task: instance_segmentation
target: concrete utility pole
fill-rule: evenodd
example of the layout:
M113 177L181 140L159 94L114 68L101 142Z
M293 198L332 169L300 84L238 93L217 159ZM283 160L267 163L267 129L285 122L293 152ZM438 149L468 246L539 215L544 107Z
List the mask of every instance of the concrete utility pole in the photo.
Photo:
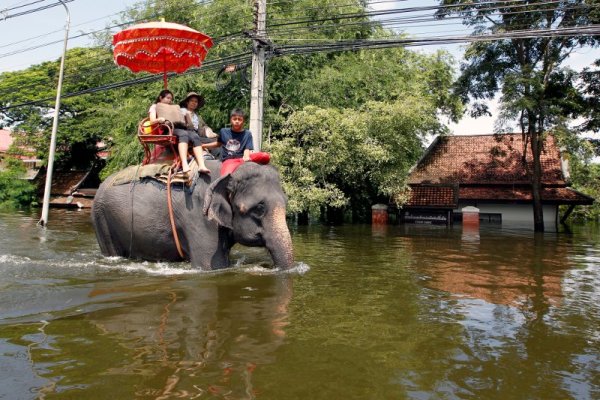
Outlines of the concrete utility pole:
M267 45L266 30L266 0L255 0L255 33L253 39L252 75L251 88L250 120L249 127L253 137L254 149L257 151L261 150L263 125L263 103L264 91L265 69L265 46Z
M66 20L64 41L58 81L53 122L49 152L44 193L43 201L42 216L38 223L42 226L46 226L48 221L49 207L53 169L56 145L56 139L58 124L58 119L61 101L62 83L63 82L64 68L70 24L70 12L63 0L57 0L64 6L67 15Z

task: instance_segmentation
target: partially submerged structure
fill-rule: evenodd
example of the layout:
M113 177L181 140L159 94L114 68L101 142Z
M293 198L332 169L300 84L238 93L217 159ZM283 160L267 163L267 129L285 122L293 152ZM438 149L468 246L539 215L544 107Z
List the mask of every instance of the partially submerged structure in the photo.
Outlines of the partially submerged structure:
M68 208L90 208L97 188L100 183L99 172L108 154L106 146L103 142L96 143L98 161L92 167L81 170L54 171L51 192L50 206ZM25 179L32 181L37 185L39 198L43 195L45 176L45 168L40 165L42 161L35 157L35 149L23 146L15 147L13 134L10 130L0 129L0 161L9 156L20 159L26 167Z
M50 194L50 206L60 208L91 208L96 191L99 184L98 172L97 168L83 170L61 171L54 171ZM38 190L40 197L43 195L44 184L45 180L45 169L35 178L38 185Z
M403 207L400 217L403 222L448 224L459 218L463 207L474 206L480 210L480 220L490 222L532 224L533 218L531 184L523 158L524 143L522 134L498 134L494 135L460 136L441 136L436 138L419 162L411 169L408 181L411 191L408 202ZM553 136L549 135L546 140L541 158L542 170L542 200L545 225L550 226L557 224L559 205L570 206L563 219L567 218L575 205L591 205L594 199L568 187L568 162L562 158ZM532 165L531 153L527 151L526 161L530 169Z

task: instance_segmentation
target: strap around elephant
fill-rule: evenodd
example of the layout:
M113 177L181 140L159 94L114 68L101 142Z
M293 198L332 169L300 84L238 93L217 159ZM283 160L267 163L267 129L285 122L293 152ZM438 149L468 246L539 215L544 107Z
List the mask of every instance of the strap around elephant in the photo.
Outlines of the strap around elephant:
M167 200L169 216L171 226L172 230L177 251L181 258L186 259L183 252L181 246L176 228L172 204L171 189L171 178L174 170L178 167L179 163L177 162L174 166L169 172L167 180Z

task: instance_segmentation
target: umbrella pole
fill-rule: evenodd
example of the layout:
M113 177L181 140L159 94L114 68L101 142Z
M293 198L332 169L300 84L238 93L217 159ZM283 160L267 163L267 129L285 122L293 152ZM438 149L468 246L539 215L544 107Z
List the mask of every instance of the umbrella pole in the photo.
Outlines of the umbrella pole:
M163 53L163 79L164 89L167 89L168 85L167 84L167 73L166 58L166 54Z

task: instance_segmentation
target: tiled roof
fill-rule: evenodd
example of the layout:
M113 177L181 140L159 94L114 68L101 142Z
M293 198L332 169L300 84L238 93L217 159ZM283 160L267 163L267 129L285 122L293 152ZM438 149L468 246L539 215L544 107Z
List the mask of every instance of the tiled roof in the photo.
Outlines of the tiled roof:
M520 186L494 186L491 185L487 186L467 187L461 186L459 189L459 196L461 200L478 200L513 201L518 202L522 201L531 202L532 198L531 187L519 185ZM541 194L543 203L573 204L588 205L593 203L594 199L569 188L563 187L553 187L549 188L543 188Z
M412 186L409 198L405 206L414 207L424 207L447 208L452 209L457 207L458 201L458 186L447 185L431 186L424 185L422 186Z
M58 195L69 196L83 181L89 173L89 171L54 171L52 176L51 195ZM46 173L39 175L39 188L43 193L45 178L46 180Z
M524 184L529 183L525 169L521 162L523 141L521 134L503 134L499 135L457 136L438 137L430 147L425 155L411 172L409 178L409 184ZM565 185L564 179L561 168L560 155L553 136L549 135L546 139L545 144L541 157L543 171L542 182L547 185ZM531 154L528 147L527 160L531 166Z

